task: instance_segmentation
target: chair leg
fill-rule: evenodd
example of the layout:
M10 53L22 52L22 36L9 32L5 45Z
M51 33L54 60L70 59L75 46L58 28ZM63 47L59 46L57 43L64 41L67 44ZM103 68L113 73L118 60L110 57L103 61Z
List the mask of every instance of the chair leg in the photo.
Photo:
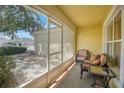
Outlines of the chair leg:
M82 69L80 73L81 74L80 79L82 79L83 71Z
M83 68L82 70L83 62L80 66L81 71L80 72L80 76L81 74L80 79L82 79L83 72Z
M78 61L76 61L76 66L78 63Z

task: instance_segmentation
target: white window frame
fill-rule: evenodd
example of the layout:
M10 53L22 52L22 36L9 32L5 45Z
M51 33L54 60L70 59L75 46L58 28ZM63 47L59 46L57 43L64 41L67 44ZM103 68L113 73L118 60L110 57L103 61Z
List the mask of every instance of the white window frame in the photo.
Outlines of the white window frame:
M123 18L124 14L124 6L114 6L113 9L108 17L108 18L104 24L103 31L104 29L103 34L103 41L104 39L103 43L104 41L103 46L103 52L107 53L107 43L111 43L115 44L112 42L121 42L121 52L120 64L120 71L119 74L120 72L119 80L115 79L114 80L117 85L117 87L124 87L124 56L123 58L124 52L123 53L122 51L124 51L124 25L123 27L124 21L124 16ZM107 41L107 27L110 23L111 21L112 23L112 19L114 24L114 20L115 16L121 11L121 39L120 40L114 40L114 37L113 38L114 41ZM113 27L113 32L114 30L114 25Z
M74 54L75 49L74 42L75 44L74 35L74 31L61 21L51 14L50 14L46 11L38 6L23 6L27 8L28 8L28 9L33 11L39 14L46 15L47 17L48 23L47 21L48 25L47 23L48 27L47 26L48 34L48 67L47 65L48 69L48 72L50 70L49 63L49 59L50 55L49 50L50 45L49 47L50 42L49 38L50 39L49 25L49 21L50 23L51 21L55 23L56 25L61 27L62 29L61 33L62 31L62 37L61 35L62 39L61 38L62 42L62 45L61 43L62 46L61 45L62 58L62 63L63 61L63 28L65 27L66 28L73 33L73 56L71 57L74 57L75 52ZM68 59L70 59L69 57Z
M47 60L47 72L44 73L44 74L48 72L49 74L50 68L50 34L49 27L49 23L51 20L51 18L53 22L57 24L58 27L59 25L62 29L62 30L61 33L62 31L61 36L62 34L61 38L62 42L61 40L61 53L62 57L61 55L62 59L61 62L62 60L61 64L63 64L63 29L64 27L68 29L69 29L69 32L70 30L73 34L73 38L74 38L74 31L61 21L55 17L53 17L55 16L48 13L48 12L38 6L24 6L25 8L29 8L28 9L33 11L39 14L47 16L47 25L48 37L48 42L47 40L48 44L47 48L48 46ZM23 87L27 85L31 82L39 78L41 75L38 76L38 77L34 79L19 86L19 87ZM75 46L73 44L73 56L69 58L68 59L72 58L73 57L74 57ZM75 43L75 40L73 39L73 43ZM49 79L48 77L48 81L49 83Z
M73 56L71 57L74 57L74 53L75 49L74 44L74 32L72 30L65 26L63 26L63 29L65 29L69 31L73 34L73 48L72 53L73 51ZM69 58L64 61L66 62L68 60L71 58ZM63 43L62 45L62 53L63 51ZM63 61L63 59L61 60ZM62 30L62 32L63 32L63 31ZM63 37L62 36L62 38L63 38ZM63 62L63 63L64 63L64 62Z
M50 53L50 32L49 23L53 23L59 27L61 28L61 50L56 52L61 52L61 65L62 63L63 58L62 55L63 51L62 47L63 43L62 45L63 39L62 41L63 36L62 38L63 34L63 29L62 24L61 24L58 22L53 18L52 19L49 15L48 20L49 20L48 23L48 39L49 37L48 41L49 45L48 48L49 48L48 55L49 56L48 63L49 64L48 69L49 67L48 71L52 70L49 68L51 68L50 65L50 56L54 53Z

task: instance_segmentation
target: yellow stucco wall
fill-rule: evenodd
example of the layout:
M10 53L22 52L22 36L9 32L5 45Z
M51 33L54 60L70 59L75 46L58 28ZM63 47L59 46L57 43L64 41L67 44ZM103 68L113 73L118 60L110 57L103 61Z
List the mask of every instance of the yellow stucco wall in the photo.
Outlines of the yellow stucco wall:
M98 25L94 26L86 27L82 28L84 27L78 28L77 35L77 47L76 45L77 49L75 50L83 49L87 49L94 53L101 53L102 51L102 25Z

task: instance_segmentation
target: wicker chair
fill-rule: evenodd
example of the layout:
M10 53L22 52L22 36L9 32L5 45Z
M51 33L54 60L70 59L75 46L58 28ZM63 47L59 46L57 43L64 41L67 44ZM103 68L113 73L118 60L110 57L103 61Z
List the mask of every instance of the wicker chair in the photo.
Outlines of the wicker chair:
M104 59L103 60L101 56L100 56L99 60L100 58L100 63L98 64L94 64L90 62L85 62L80 65L81 70L80 75L81 73L80 79L82 79L83 72L86 71L88 72L88 68L92 65L94 66L98 66L107 67L107 63L110 59L110 58L107 54L103 53L102 54L103 57L104 55ZM97 60L97 59L96 58L96 60Z
M90 56L90 52L88 50L84 49L80 49L76 55L75 58L76 63L81 63L85 60L88 60Z

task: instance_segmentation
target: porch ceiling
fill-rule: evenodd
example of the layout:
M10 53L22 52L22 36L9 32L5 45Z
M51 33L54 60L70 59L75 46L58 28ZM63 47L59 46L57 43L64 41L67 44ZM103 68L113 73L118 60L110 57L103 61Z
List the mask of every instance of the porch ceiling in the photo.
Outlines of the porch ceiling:
M68 20L69 18L71 22L72 21L73 24L77 27L83 27L95 25L100 24L102 24L104 21L109 12L112 8L112 6L110 5L77 5L79 6L75 5L57 5L59 6L55 6L61 10L59 11L62 11L67 18L68 16Z

